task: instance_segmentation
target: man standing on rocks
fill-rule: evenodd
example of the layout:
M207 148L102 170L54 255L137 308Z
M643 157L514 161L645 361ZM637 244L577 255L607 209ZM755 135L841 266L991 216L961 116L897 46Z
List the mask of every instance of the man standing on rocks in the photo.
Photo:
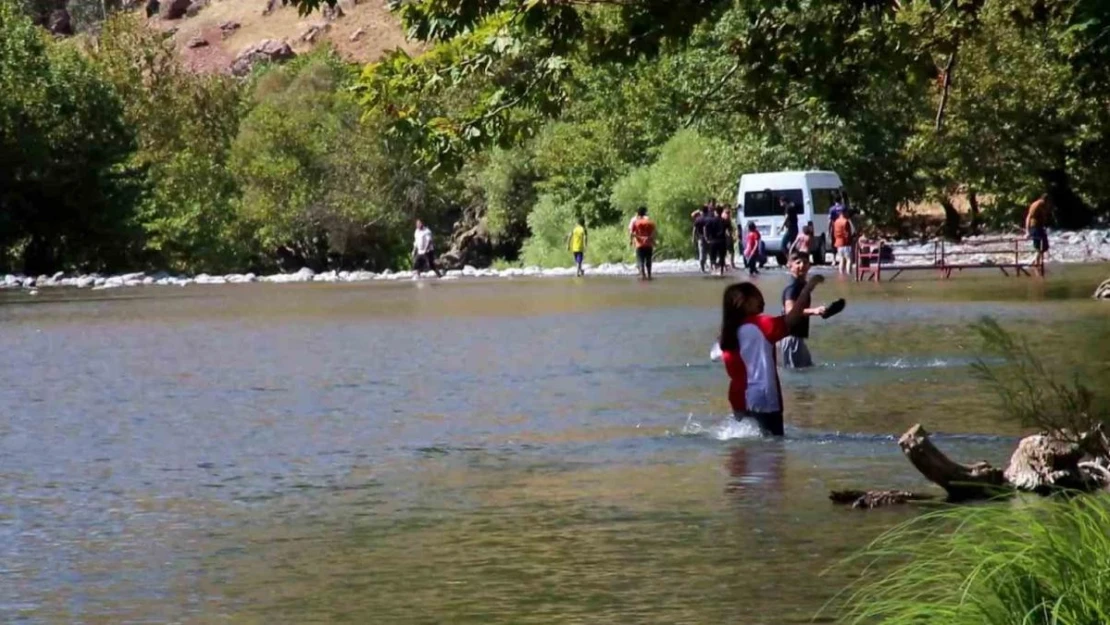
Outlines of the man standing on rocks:
M1043 194L1031 204L1026 215L1025 228L1026 236L1031 239L1036 255L1034 266L1043 268L1045 254L1049 249L1049 244L1047 232L1047 224L1052 201L1047 194Z
M433 239L431 231L418 219L416 222L416 229L414 235L414 243L413 250L414 260L413 264L416 277L427 267L427 270L433 271L437 277L442 277L436 266L434 256Z

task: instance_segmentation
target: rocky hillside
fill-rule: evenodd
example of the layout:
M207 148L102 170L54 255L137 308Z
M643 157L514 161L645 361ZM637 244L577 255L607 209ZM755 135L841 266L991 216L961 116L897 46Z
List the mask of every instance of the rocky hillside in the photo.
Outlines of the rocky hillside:
M230 72L237 58L249 50L265 47L262 53L269 57L303 52L328 41L347 58L357 62L369 62L398 47L415 53L418 47L407 43L398 20L377 0L341 0L334 9L325 9L303 17L292 6L282 6L280 0L148 0L143 7L154 27L172 34L184 61L191 69L207 72Z

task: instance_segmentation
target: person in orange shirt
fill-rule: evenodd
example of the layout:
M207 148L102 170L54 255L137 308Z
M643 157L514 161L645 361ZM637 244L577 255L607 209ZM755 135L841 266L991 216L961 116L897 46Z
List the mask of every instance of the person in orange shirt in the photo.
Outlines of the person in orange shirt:
M849 274L852 261L852 227L846 211L842 212L833 225L833 233L834 245L836 252L837 263L841 274Z
M656 228L655 222L648 217L646 207L640 207L637 211L637 215L633 220L630 227L630 244L636 248L637 262L641 280L652 280L652 259L655 240Z

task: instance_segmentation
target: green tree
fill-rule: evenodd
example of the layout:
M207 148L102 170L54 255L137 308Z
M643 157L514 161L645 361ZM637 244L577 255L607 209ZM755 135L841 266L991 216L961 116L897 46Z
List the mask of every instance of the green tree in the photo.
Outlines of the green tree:
M0 93L5 94L0 100L0 248L5 249L4 261L32 274L67 268L100 269L125 266L133 252L131 223L139 181L127 164L135 144L133 132L123 120L123 106L117 93L75 49L49 42L11 0L0 0Z
M405 253L408 227L417 215L436 227L443 227L451 207L438 179L417 163L402 141L390 141L373 118L360 122L362 111L349 92L349 70L332 51L323 51L289 66L273 68L258 79L255 91L256 105L245 118L232 148L231 167L242 191L241 217L256 230L263 252L269 257L280 257L318 268L329 266L388 266ZM451 189L453 198L462 194L461 185Z
M252 236L237 219L238 186L228 167L230 148L245 109L243 86L229 77L197 74L182 67L171 42L132 15L119 14L106 21L90 55L123 99L126 122L137 133L138 149L131 162L146 172L149 187L138 208L138 220L144 230L148 264L171 269L190 271L224 271L245 266L253 250Z

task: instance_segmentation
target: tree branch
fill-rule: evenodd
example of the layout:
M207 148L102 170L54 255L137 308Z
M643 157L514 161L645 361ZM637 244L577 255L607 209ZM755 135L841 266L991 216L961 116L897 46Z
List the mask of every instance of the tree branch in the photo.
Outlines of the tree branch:
M694 109L683 124L683 127L688 127L695 121L702 111L705 102L718 93L739 69L741 64L740 60L737 60L717 82L706 92L699 96Z
M938 134L942 132L946 109L949 98L952 79L952 72L954 68L956 60L956 50L949 55L944 71L944 78L942 94L935 121L935 130Z

